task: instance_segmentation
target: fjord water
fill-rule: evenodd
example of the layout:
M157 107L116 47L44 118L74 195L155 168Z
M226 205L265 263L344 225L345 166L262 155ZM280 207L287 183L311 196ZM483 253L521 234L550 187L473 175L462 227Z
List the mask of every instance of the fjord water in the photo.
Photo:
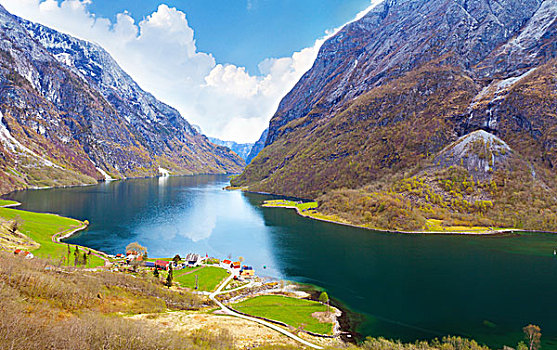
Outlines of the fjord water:
M362 335L380 336L408 341L438 337L449 334L471 337L491 346L514 345L522 338L521 328L530 323L541 325L544 349L557 349L557 257L552 254L557 247L557 235L535 234L492 237L405 235L386 234L310 220L297 216L293 210L263 208L259 205L269 196L222 190L228 183L227 176L192 176L133 180L105 183L89 187L14 192L10 197L23 203L21 209L53 213L91 221L88 230L69 241L113 254L122 252L128 243L136 241L146 246L151 257L164 257L195 252L221 258L241 256L262 275L313 284L326 289L332 296L363 318L357 329Z

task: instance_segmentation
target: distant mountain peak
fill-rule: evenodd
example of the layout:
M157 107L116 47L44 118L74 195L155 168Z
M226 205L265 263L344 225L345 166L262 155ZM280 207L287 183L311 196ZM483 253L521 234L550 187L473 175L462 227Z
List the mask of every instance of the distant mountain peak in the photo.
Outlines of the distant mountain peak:
M209 137L209 139L212 143L229 148L231 150L234 152L244 160L247 158L249 153L253 146L253 143L238 143L234 141L224 141L220 139L212 137Z

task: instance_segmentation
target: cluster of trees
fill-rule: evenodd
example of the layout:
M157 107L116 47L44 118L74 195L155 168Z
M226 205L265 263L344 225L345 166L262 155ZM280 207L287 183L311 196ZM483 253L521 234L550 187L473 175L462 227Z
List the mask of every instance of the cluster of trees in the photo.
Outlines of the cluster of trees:
M504 171L496 171L491 180L482 181L474 180L464 168L454 167L430 173L422 171L419 176L413 176L397 179L388 178L359 189L339 189L331 191L318 199L319 204L318 211L324 214L338 217L352 223L369 227L393 230L416 231L425 229L428 218L441 220L444 226L469 226L516 228L557 231L557 198L546 184L552 184L555 189L556 185L549 177L538 174L538 180L533 180L530 170L517 167L512 174Z
M67 257L61 256L61 265L64 264L64 260L68 266L72 260L72 254L73 256L73 264L75 267L80 266L90 266L92 252L90 249L81 251L78 246L74 246L73 254L71 247L68 243L67 246Z

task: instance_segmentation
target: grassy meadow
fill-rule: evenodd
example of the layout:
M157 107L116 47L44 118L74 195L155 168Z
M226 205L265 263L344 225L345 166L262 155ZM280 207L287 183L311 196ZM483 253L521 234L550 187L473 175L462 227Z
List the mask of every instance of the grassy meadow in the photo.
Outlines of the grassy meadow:
M224 269L219 267L212 267L208 266L194 271L190 268L174 271L174 281L179 283L183 287L194 289L196 276L198 276L198 290L203 291L212 291L228 276L228 272Z
M283 322L293 327L297 328L304 324L304 330L322 334L332 334L332 323L322 323L316 318L311 315L316 312L327 312L327 306L317 302L304 299L299 299L275 295L263 295L243 301L239 303L232 305L234 309L250 315L262 317Z
M0 208L0 218L7 220L15 220L19 222L18 230L41 246L37 249L32 251L34 255L43 258L48 258L58 262L63 257L66 259L64 264L68 264L68 249L67 245L53 242L52 235L59 233L66 233L84 226L85 223L75 219L67 218L52 214L37 213L7 208ZM104 261L100 258L91 254L90 260L87 265L93 267L104 265ZM75 247L76 246L70 245L71 253L70 251L69 265L73 264ZM88 251L86 248L80 248L81 253Z

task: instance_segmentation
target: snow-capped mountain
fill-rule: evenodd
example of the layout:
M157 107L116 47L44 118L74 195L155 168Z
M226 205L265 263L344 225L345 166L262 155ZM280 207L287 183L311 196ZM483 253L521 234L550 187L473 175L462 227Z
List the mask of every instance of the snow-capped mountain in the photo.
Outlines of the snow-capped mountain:
M175 110L141 89L117 64L107 52L99 46L24 20L10 14L0 5L0 53L2 57L0 69L0 107L3 135L0 145L0 174L3 192L28 186L67 185L93 182L108 177L156 176L161 167L173 174L218 173L233 173L241 170L244 161L227 149L210 143L206 137L198 132ZM13 139L30 152L13 146ZM38 160L37 155L49 163Z

